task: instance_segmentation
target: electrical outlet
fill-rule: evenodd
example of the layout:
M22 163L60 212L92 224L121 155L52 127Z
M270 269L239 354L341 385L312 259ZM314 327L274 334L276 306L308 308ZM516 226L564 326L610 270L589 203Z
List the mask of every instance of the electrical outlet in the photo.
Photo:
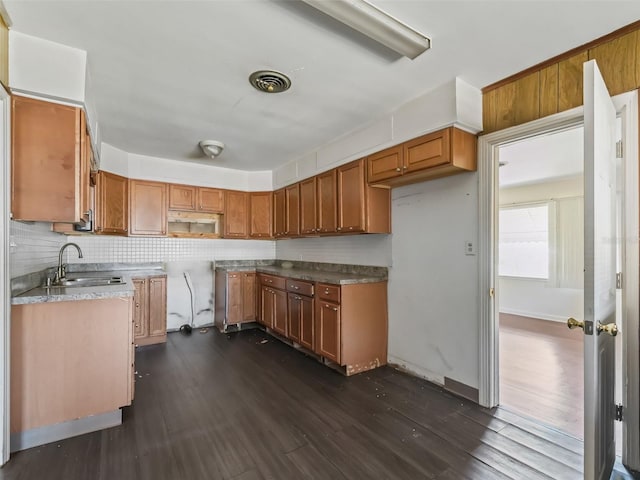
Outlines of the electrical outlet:
M471 241L468 241L468 240L464 242L464 247L465 255L475 255L476 253L475 244Z

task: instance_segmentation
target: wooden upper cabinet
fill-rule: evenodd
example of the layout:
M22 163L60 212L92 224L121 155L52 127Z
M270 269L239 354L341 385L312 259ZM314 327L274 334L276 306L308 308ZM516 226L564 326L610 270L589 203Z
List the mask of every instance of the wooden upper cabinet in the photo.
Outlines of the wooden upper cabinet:
M286 226L286 196L285 189L281 189L273 192L273 235L277 238L285 236Z
M78 223L85 219L88 202L88 184L84 184L88 179L85 142L86 126L83 111L79 108L22 97L12 96L12 103L11 156L12 166L11 208L14 220Z
M345 233L390 233L391 206L389 190L371 187L366 183L365 166L365 160L361 159L337 168L338 212L338 232Z
M333 233L337 231L337 183L336 179L337 177L336 170L334 169L316 176L317 180L317 231L321 233Z
M300 186L296 183L285 188L285 205L286 215L285 236L291 237L292 236L296 236L300 234Z
M194 211L196 208L196 193L197 187L184 185L170 184L169 187L169 209L176 210Z
M195 211L211 213L224 213L224 191L219 189L177 184L171 184L169 187L169 210L189 211L191 212Z
M300 195L300 233L304 235L307 234L315 234L317 227L317 216L316 201L317 197L316 192L316 176L308 179L304 180L299 183Z
M129 234L133 236L162 236L167 234L167 184L159 182L136 180L130 180L129 185L130 194L129 211L129 217L130 223Z
M273 236L272 231L273 226L272 221L272 202L273 192L249 192L250 216L250 229L249 236L253 238L270 238Z
M403 160L403 150L402 145L399 145L374 153L367 158L368 166L368 179L369 183L374 183L383 180L396 177L401 175L404 163Z
M249 231L249 222L248 218L249 212L249 195L247 192L235 191L227 191L225 201L224 226L224 238L247 238Z
M198 200L196 206L198 211L213 213L224 213L224 191L219 189L200 187L197 190L197 196Z
M96 187L95 196L96 210L94 232L100 234L127 235L129 223L128 219L129 209L129 182L127 178L104 171L98 171L96 178Z
M466 171L475 171L477 162L476 155L476 135L451 127L446 129L424 135L393 148L402 149L402 162L401 167L395 169L394 176L389 168L383 169L377 163L380 159L379 154L370 155L367 159L368 167L368 184L385 187L398 186L446 176Z

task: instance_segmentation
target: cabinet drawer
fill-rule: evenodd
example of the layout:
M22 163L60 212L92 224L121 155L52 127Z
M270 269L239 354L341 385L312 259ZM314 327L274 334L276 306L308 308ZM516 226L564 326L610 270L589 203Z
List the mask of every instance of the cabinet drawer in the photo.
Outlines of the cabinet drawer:
M278 289L284 290L286 287L286 279L282 277L272 275L264 274L260 274L260 281L261 285L269 286Z
M336 303L340 303L340 286L320 283L318 283L316 292L318 297L323 300Z
M286 287L287 291L297 293L301 295L312 297L314 294L314 284L307 282L289 279L287 279L286 283Z

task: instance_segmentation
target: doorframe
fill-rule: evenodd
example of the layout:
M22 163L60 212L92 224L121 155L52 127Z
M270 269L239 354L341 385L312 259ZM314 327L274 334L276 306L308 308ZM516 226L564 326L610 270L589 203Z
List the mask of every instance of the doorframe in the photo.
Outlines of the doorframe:
M0 264L2 268L0 275L0 309L4 320L0 329L0 344L2 351L0 358L0 383L1 387L0 400L0 464L4 464L9 460L10 452L10 347L10 303L11 299L9 262L10 240L11 198L10 138L11 132L11 107L10 94L0 85L0 183L2 190L0 197L0 235L2 243L0 250Z
M480 136L478 141L479 203L479 297L480 301L479 350L479 403L487 409L499 405L499 333L497 321L498 296L496 262L497 258L498 170L498 151L500 147L513 142L574 127L584 122L583 106L526 123ZM623 125L625 188L625 204L631 208L625 208L625 224L627 232L635 232L635 238L625 237L625 291L632 287L638 289L640 272L638 249L639 200L638 187L638 110L640 103L637 90L613 97L617 112L622 113ZM624 332L636 332L635 335L624 335L623 363L626 367L627 385L625 403L626 418L623 423L623 463L636 470L640 468L640 428L639 401L640 379L638 333L639 329L637 296L635 306L627 294L628 303L623 303L626 313Z

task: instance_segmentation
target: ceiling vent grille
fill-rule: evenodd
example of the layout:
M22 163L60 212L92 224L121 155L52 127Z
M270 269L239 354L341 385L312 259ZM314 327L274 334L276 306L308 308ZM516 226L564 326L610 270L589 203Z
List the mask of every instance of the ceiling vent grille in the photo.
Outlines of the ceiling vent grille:
M275 71L267 70L255 71L250 75L249 80L252 86L258 90L267 93L278 93L283 92L289 89L291 85L290 79L282 73Z

